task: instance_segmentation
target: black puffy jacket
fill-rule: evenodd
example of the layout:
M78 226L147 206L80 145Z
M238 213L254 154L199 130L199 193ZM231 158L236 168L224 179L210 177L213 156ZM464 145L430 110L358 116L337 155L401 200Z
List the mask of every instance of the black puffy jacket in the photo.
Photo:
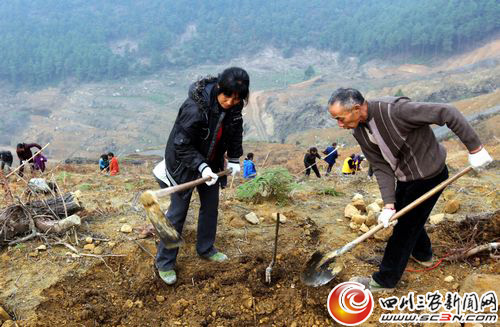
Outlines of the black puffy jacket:
M243 127L242 111L243 107L242 102L226 111L219 106L217 99L217 78L208 77L193 84L190 88L188 97L180 108L165 149L166 175L173 186L200 178L201 170L207 163L215 173L224 169L224 154L227 150L228 161L239 162L239 158L243 153L242 143ZM215 148L216 135L221 123L223 127L221 139ZM208 159L213 157L212 162Z

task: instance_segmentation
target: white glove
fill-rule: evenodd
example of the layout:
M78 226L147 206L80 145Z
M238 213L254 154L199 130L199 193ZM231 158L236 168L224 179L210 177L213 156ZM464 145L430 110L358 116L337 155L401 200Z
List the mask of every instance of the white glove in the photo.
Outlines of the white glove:
M389 221L391 218L396 212L396 210L394 209L388 208L384 208L381 212L378 217L378 224L382 224L381 223L385 226L383 227L386 228L389 226Z
M210 167L208 167L208 166L204 168L201 175L202 175L202 178L209 177L211 177L212 178L205 182L207 184L205 185L211 186L215 184L217 182L218 176L214 173L213 172Z
M231 170L231 175L234 176L240 172L241 168L239 163L229 162L228 161L227 168Z
M484 147L480 150L480 151L473 154L469 154L469 162L473 169L477 171L479 171L484 168L490 163L494 160L492 158L489 154Z

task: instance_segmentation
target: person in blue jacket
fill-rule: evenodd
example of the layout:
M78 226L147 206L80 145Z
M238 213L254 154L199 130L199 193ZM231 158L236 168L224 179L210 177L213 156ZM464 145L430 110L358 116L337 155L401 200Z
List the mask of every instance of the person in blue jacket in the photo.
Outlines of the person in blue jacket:
M333 142L332 145L327 147L323 152L326 156L324 159L328 164L327 170L325 175L328 176L332 169L332 168L336 161L339 155L337 149L337 143Z
M99 167L101 172L105 172L103 171L109 172L109 164L108 155L106 154L102 154L99 160Z
M253 161L254 155L253 153L248 153L243 163L243 178L246 179L251 179L255 178L257 173L256 170L255 165Z

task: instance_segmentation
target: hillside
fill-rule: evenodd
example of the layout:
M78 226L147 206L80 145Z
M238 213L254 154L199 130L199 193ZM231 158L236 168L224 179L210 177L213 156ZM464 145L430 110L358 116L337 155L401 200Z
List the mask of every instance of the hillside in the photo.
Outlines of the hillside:
M326 299L333 286L356 275L368 275L375 269L384 247L384 241L371 238L341 258L342 271L330 284L316 288L304 286L299 277L305 263L313 252L319 249L326 251L341 247L361 233L350 226L350 220L344 216L344 209L356 192L362 194L367 204L380 197L377 184L366 177L366 169L354 176L341 176L337 163L333 176L321 179L321 183L314 177L305 181L301 178L303 149L289 144L248 143L244 149L257 153L257 168L261 173L266 153L271 153L266 163L267 168L284 166L294 174L300 187L293 192L291 201L283 206L267 200L256 204L238 200L234 191L241 181L237 178L233 187L222 190L217 243L230 257L229 263L218 265L210 264L197 258L194 247L199 199L194 195L184 231L185 243L181 248L178 262L180 279L175 287L166 287L157 276L153 264L156 238L141 238L140 233L146 223L143 210L136 200L141 191L157 187L150 173L152 161L148 160L141 166L122 164L122 174L114 178L99 175L93 165L70 165L50 166L46 178L54 177L63 191L81 191L80 200L86 209L80 213L84 223L61 238L73 250L49 236L1 249L0 304L22 327L67 326L208 326L336 326L326 310ZM460 202L460 209L455 213L446 215L445 223L428 226L437 256L442 257L452 250L466 245L466 240L456 237L463 231L448 228L467 216L485 212L494 212L492 229L481 231L476 235L492 235L498 239L499 170L493 167L479 175L471 174L463 177L449 187L436 206L432 214L443 213L450 198ZM438 290L464 292L470 289L470 276L489 278L489 284L481 286L498 291L499 261L485 253L457 262L443 262L438 268L423 272L408 271L404 274L398 290L390 295L401 296L411 291L417 295ZM275 224L270 216L275 212L283 213L288 220L280 226L277 262L272 271L272 284L265 284L264 271L271 260ZM453 174L466 165L466 152L458 142L451 141L444 143L449 152L448 164ZM26 189L23 180L12 180L9 187L16 196ZM376 327L382 310L379 305L364 326ZM257 225L248 224L243 216L254 211L261 220ZM500 154L499 140L486 144L495 158ZM341 153L341 160L358 148L346 148ZM131 233L119 232L126 223L134 228ZM0 208L6 205L7 197L1 197ZM409 269L418 270L418 266L410 262ZM453 276L453 282L444 281L447 276ZM375 301L386 294L376 294ZM44 244L46 249L37 249Z

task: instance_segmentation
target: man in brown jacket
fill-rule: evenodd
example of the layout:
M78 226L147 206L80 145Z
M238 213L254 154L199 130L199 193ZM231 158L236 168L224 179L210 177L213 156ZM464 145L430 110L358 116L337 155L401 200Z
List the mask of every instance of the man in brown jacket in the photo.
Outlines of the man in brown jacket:
M384 203L384 207L378 218L379 223L383 223L386 228L390 225L389 220L394 214L449 177L445 161L446 157L446 150L436 139L430 127L433 124L442 125L446 124L459 138L469 151L469 162L474 169L479 170L489 164L492 159L481 143L478 136L464 117L457 109L448 104L412 102L408 97L391 97L366 101L358 90L340 88L333 93L328 103L328 109L332 117L337 120L339 127L353 130L354 135L371 166L377 179ZM431 242L424 227L429 215L440 195L439 192L399 219L387 244L382 262L378 271L371 277L358 277L351 279L363 284L373 291L389 290L394 288L404 272L409 258L424 266L431 266L433 263Z

